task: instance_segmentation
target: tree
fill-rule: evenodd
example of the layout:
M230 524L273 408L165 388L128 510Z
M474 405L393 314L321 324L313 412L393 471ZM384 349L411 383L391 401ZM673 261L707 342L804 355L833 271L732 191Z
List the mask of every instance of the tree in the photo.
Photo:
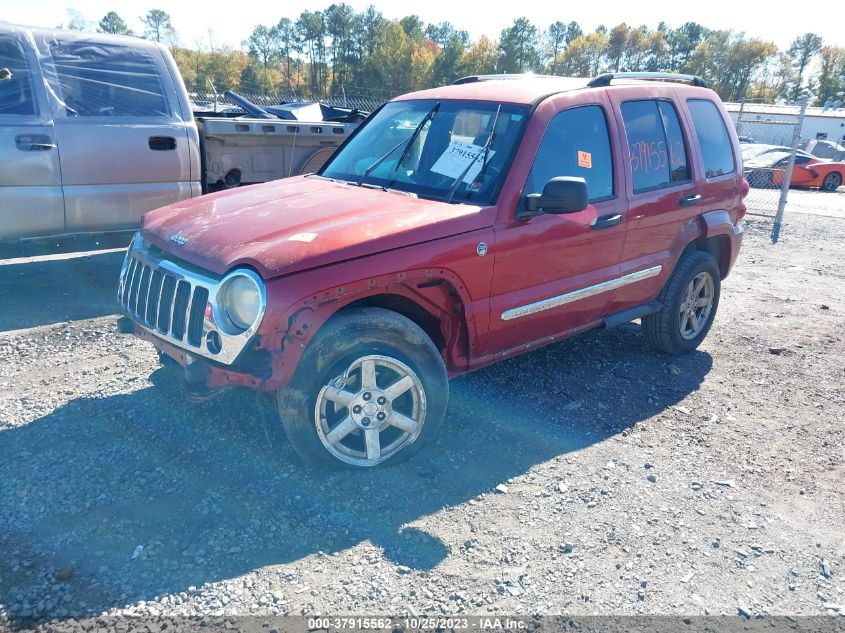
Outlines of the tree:
M546 37L547 53L549 61L547 65L553 71L554 63L566 44L566 38L567 28L565 24L559 20L550 25L546 33Z
M787 52L797 75L795 84L792 90L790 96L792 100L798 100L802 94L803 84L804 72L822 48L823 41L821 37L812 33L807 33L793 40Z
M325 12L326 31L331 40L330 48L332 64L331 77L332 87L336 82L342 84L347 80L346 67L353 47L352 36L355 15L354 8L344 3L330 5Z
M464 72L469 75L491 74L496 72L496 66L499 54L497 45L486 36L482 36L480 39L468 48L462 57L461 64Z
M541 66L539 47L539 36L537 28L525 16L515 20L512 26L502 31L499 46L499 58L497 70L503 73L518 73L539 70Z
M424 37L423 23L419 16L413 15L402 18L399 22L400 25L409 39L415 41L421 41Z
M608 49L608 39L605 31L598 31L576 37L567 47L556 63L559 74L581 77L590 77L598 75L603 69L603 60Z
M436 53L430 81L434 85L441 85L450 83L466 72L461 61L469 45L470 40L467 31L457 30L448 22L443 22L437 25L429 25L426 30L426 35L439 49Z
M291 71L292 57L294 53L299 51L299 42L295 24L288 18L282 17L275 27L279 46L279 53L282 57L286 66L286 75L289 82L291 79Z
M823 46L820 51L821 68L813 88L817 96L816 104L822 106L829 101L842 100L845 92L845 48L830 46Z
M170 16L167 12L157 9L150 9L146 15L140 18L141 21L144 25L144 38L160 42L167 36L173 33L173 29Z
M308 57L310 68L310 85L312 97L326 90L326 75L325 71L326 61L326 47L325 42L326 32L324 16L323 12L304 10L296 22L296 28Z
M132 35L132 31L128 27L124 20L114 11L110 11L98 22L98 31L104 33L123 35Z
M70 30L77 30L81 31L88 30L90 24L77 9L70 8L66 10L69 18L66 28ZM63 28L61 24L59 28Z
M711 34L710 30L694 22L688 22L677 29L668 31L666 37L667 44L669 48L669 57L668 66L672 71L689 72L689 61L698 45Z
M611 29L608 39L608 44L607 57L609 69L616 72L621 71L622 59L625 54L630 30L626 23L621 23Z
M576 38L583 34L582 30L579 24L575 21L570 21L567 25L566 29L565 42L567 46Z
M248 47L248 52L250 57L258 61L265 69L278 59L280 46L278 31L275 26L269 28L264 25L258 25L253 30L248 39L242 43Z

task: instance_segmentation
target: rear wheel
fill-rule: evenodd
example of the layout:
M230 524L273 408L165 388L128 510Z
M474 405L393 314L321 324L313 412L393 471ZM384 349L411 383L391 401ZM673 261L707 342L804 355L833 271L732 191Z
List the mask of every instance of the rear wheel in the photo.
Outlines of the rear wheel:
M371 467L386 463L396 463L411 457L433 438L444 417L448 398L448 381L442 357L425 332L409 319L388 310L377 308L360 308L341 312L330 320L317 335L302 357L290 385L278 393L279 412L286 432L294 448L306 462L327 467Z
M662 306L658 313L642 318L643 330L649 343L660 351L672 354L687 352L697 348L706 336L712 324L718 306L720 293L720 271L714 258L708 253L700 251L693 251L684 255L658 298Z
M821 188L826 191L836 191L842 184L842 177L839 173L835 172L831 172L825 176Z

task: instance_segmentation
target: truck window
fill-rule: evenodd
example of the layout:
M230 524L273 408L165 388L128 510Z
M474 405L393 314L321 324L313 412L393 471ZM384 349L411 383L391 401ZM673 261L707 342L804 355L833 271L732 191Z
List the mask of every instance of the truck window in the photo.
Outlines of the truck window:
M29 66L22 44L15 38L8 36L0 36L0 71L3 75L0 79L0 116L7 115L35 115L37 110L34 99L32 70Z
M674 106L667 101L644 100L626 102L620 105L629 149L634 193L639 193L671 186L689 180L689 173L686 146Z
M48 72L53 74L57 83L69 117L170 117L170 112L157 65L152 57L145 51L121 45L93 43L82 40L63 40L58 38L50 42L51 60L45 63Z
M732 173L735 167L733 150L724 121L717 107L712 101L704 99L690 99L687 103L702 153L706 177L710 178Z
M549 123L535 158L525 189L526 193L541 193L544 186L551 178L561 176L577 176L585 178L591 203L614 197L613 166L607 122L603 109L598 106L581 106L560 112Z

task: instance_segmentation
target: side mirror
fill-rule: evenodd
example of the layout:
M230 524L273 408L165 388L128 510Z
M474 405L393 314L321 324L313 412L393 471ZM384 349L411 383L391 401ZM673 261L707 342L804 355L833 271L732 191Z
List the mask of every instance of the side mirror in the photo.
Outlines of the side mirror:
M525 209L529 212L534 213L541 212L555 214L565 214L578 212L584 210L588 205L589 201L588 190L585 180L580 177L561 176L550 179L544 187L542 194L531 193L525 198Z

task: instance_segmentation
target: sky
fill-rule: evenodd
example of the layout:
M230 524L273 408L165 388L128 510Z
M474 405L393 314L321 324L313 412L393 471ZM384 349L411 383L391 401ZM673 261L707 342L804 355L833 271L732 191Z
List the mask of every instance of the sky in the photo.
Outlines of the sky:
M345 0L358 11L373 3L388 19L398 19L412 13L419 15L426 23L448 20L457 27L468 31L473 41L482 35L497 39L500 32L518 17L524 16L543 29L556 20L567 22L575 19L586 32L601 24L611 27L624 21L631 27L644 24L654 29L661 20L675 28L688 21L696 21L707 27L743 31L749 36L774 41L780 48L786 48L795 37L806 32L814 32L822 36L826 44L845 46L845 31L840 20L819 19L819 12L795 10L780 13L773 2L769 7L758 2L715 0L704 2L633 2L629 0L605 0L598 2L557 3L546 0L525 0L493 7L490 3L431 0L413 3L378 0ZM274 24L282 17L296 18L303 10L325 9L333 0L251 0L240 4L222 3L217 6L206 1L184 0L174 3L146 0L128 5L112 0L52 0L22 1L2 0L1 20L35 26L52 27L69 22L68 8L74 8L95 26L96 22L110 10L115 10L136 32L142 30L138 17L149 9L159 8L169 12L183 46L208 46L210 34L215 48L224 45L239 47L257 23Z

